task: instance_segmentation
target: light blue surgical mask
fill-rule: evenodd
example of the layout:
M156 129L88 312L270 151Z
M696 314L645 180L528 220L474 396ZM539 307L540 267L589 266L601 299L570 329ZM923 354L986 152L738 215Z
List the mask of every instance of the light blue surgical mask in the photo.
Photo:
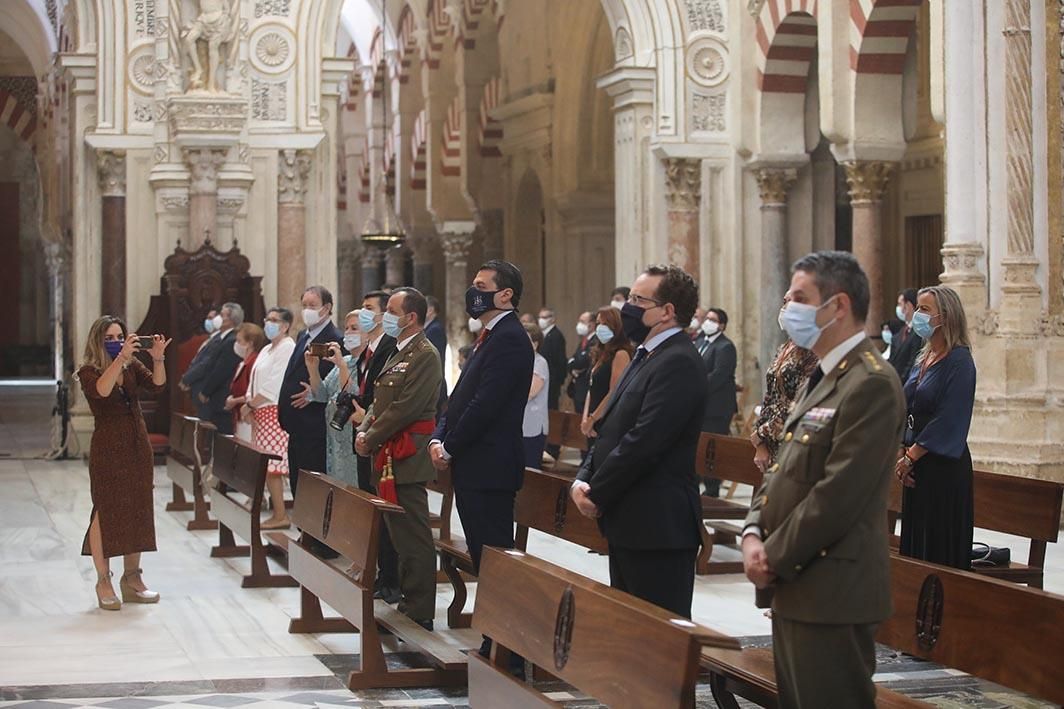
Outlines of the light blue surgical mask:
M798 346L805 349L811 349L816 343L824 330L836 321L834 320L822 327L817 324L816 317L819 310L828 305L834 298L834 296L820 306L790 301L782 312L780 319L783 328L792 341Z
M882 339L886 345L891 345L892 341L893 334L891 330L885 328L882 331Z
M357 333L345 334L343 341L345 349L350 353L359 348L362 343L361 335Z
M918 311L913 314L911 326L916 335L924 339L930 338L937 326L931 326L931 315L925 312Z
M903 322L906 322L905 312L901 305L897 305L895 312L897 319Z
M359 312L359 329L366 333L372 331L376 326L376 319L374 311L363 309Z
M382 317L382 323L385 334L394 338L399 338L403 328L399 325L400 317L391 313L385 312Z
M266 321L264 325L264 333L267 339L271 341L275 339L281 332L281 324L274 321Z
M613 331L607 326L603 324L596 325L595 335L599 342L604 345L609 343L613 339L614 335Z

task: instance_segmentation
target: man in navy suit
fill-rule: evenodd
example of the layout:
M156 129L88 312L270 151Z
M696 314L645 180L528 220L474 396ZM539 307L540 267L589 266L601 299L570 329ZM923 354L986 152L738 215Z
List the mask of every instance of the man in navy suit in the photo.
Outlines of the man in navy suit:
M244 318L243 308L238 303L228 302L218 310L221 323L216 332L209 337L182 379L182 383L188 387L197 409L197 415L202 420L212 422L222 434L233 434L233 417L224 407L232 378L242 358L233 349L236 339L236 330L242 325Z
M432 296L427 296L428 310L427 318L424 330L426 336L436 349L440 357L442 363L446 355L447 343L447 337L445 328L439 318L440 309L438 300Z
M441 416L428 448L436 470L451 469L457 507L474 567L478 569L483 545L512 549L514 542L514 499L523 481L524 457L522 422L532 376L534 354L530 340L516 314L523 288L522 274L512 263L493 259L481 266L466 294L466 312L484 325L474 350L450 396L446 413Z
M330 292L322 286L309 286L302 295L302 316L306 329L301 333L287 366L280 391L278 405L278 417L281 427L289 434L288 457L290 483L293 495L297 489L299 468L323 472L326 468L326 437L325 404L307 401L303 394L303 383L310 381L304 356L310 343L343 343L343 335L331 321L333 298ZM334 365L323 356L318 363L320 377L324 379Z
M611 585L689 619L691 614L696 553L700 542L701 508L694 464L706 400L706 374L704 364L684 328L691 320L698 300L698 288L691 276L672 265L650 267L638 277L621 312L625 334L639 347L612 396L602 417L595 424L597 437L571 488L571 496L582 513L597 520L608 542Z
M727 313L723 309L714 307L707 310L700 327L701 338L695 342L696 347L705 364L707 375L707 402L703 417L702 432L725 435L730 433L732 421L738 409L735 373L737 366L737 353L734 343L724 334L728 323ZM720 479L708 477L703 480L705 487L705 496L719 497Z

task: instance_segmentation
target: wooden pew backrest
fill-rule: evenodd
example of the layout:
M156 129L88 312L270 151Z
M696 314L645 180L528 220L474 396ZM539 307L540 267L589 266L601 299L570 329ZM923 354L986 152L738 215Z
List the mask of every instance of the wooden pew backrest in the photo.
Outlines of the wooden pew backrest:
M756 491L762 485L763 475L753 462L754 451L749 441L741 438L708 433L702 433L699 440L696 456L695 469L697 477L710 477L752 485Z
M262 493L261 487L266 464L271 459L280 459L275 455L230 435L216 434L214 438L213 457L213 475L227 486L251 498Z
M292 521L302 532L324 543L351 561L359 572L353 577L362 584L369 583L370 590L375 579L378 542L378 525L374 525L373 507L383 512L404 513L403 508L320 473L301 469L298 490L292 510ZM333 520L343 520L343 524L333 524Z
M587 438L583 434L580 429L582 414L570 412L564 412L551 409L548 413L548 425L547 444L584 451L588 448Z
M171 415L169 438L169 452L180 462L191 467L196 461L196 452L195 448L197 419L178 414Z
M1064 683L1061 678L1064 643L1064 597L971 573L919 561L891 554L893 616L879 626L877 640L891 647L1058 704L1064 703Z
M668 611L520 551L485 548L482 561L473 624L475 629L608 706L641 707L670 707L693 706L701 646L714 645L739 649L739 641L672 615Z
M581 514L569 494L573 479L554 473L530 469L525 469L523 487L518 491L515 501L515 521L518 526L518 535L523 537L522 527L539 531L547 534L605 554L609 548L595 521Z

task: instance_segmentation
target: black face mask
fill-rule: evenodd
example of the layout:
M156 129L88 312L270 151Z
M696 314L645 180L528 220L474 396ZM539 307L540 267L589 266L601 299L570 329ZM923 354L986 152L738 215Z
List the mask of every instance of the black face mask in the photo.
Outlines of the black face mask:
M622 326L625 334L631 342L637 345L641 345L645 340L651 328L643 323L642 319L646 311L644 308L626 302L622 307L621 312Z
M475 286L471 286L465 293L466 309L467 314L472 318L479 318L486 313L495 309L494 298L500 291L480 291Z

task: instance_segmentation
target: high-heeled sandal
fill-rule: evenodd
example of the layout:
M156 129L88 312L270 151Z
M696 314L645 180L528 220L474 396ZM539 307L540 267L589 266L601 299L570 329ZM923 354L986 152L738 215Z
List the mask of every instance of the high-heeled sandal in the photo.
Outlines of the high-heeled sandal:
M119 598L113 595L103 597L100 593L100 584L105 582L110 583L113 573L109 571L106 576L98 574L98 578L96 588L96 592L99 608L103 610L112 611L116 611L120 610L122 603Z
M132 587L127 580L132 577L136 577L142 575L142 570L138 568L132 570L128 570L124 572L120 580L120 585L123 601L131 603L150 604L158 603L160 599L160 593L148 590L139 591Z

